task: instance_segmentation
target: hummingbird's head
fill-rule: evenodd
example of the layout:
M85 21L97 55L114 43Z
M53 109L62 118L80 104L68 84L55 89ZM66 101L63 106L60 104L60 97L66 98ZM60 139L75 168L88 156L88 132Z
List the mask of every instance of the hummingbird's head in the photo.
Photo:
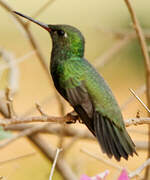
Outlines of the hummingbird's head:
M63 52L64 50L64 53L68 53L68 57L69 55L69 54L73 56L73 55L81 57L83 57L84 49L84 38L80 31L76 28L72 26L66 25L48 25L48 26L50 29L50 36L51 34L53 44L53 48L57 48Z
M51 52L55 53L55 52L61 56L62 57L68 57L72 56L83 57L84 53L84 38L80 31L76 28L72 26L66 25L49 25L45 24L33 19L34 18L29 17L18 12L14 11L17 15L21 16L37 24L49 32L51 36L53 44L53 51Z

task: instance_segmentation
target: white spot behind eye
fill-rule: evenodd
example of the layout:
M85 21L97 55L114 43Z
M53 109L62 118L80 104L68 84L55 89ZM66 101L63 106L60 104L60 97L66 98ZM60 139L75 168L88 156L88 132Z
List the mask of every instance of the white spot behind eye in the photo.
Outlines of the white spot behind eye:
M66 32L65 31L64 37L67 38L68 36Z

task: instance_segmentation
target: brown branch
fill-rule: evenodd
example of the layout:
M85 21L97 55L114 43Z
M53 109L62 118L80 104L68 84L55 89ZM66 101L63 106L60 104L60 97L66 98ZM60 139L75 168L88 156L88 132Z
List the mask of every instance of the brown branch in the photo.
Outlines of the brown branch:
M37 133L32 135L28 135L29 139L33 143L37 145L37 146L44 154L46 156L52 161L53 161L54 155L54 151L52 147L46 143L44 139ZM57 162L57 166L56 167L57 169L60 173L64 179L68 180L72 179L73 180L77 180L76 176L74 174L71 169L66 162L62 159L61 160ZM3 114L6 116L4 117L8 117L8 112L3 112ZM0 107L1 109L1 105Z
M2 126L6 126L16 124L28 123L39 122L47 122L61 124L67 123L68 125L68 121L70 124L71 122L74 123L74 118L70 116L68 116L68 114L62 117L50 116L46 115L48 116L43 115L45 116L39 116L23 117L18 117L8 118L0 119L0 125ZM145 117L143 118L132 118L125 120L125 124L127 127L133 125L150 124L150 118L145 118Z
M48 78L48 79L50 82L51 84L51 80L50 77L49 72L46 61L45 61L42 53L38 45L38 44L32 34L30 29L27 27L25 22L18 16L14 13L12 12L14 11L13 8L8 5L4 0L0 0L0 4L4 9L10 13L24 30L27 36L32 47L35 51L40 62ZM59 104L61 104L61 100L60 102L59 99L56 95L56 98Z
M148 50L144 36L142 30L138 21L135 13L131 5L130 0L125 0L125 2L127 6L131 16L131 18L133 22L133 26L137 34L137 36L139 40L141 46L142 52L144 57L146 70L150 72L150 64Z
M40 60L40 62L48 77L49 79L49 73L48 71L46 61L45 63L44 58L36 41L33 37L33 36L29 28L27 28L25 22L19 17L14 13L12 12L14 11L12 7L9 6L6 2L7 1L1 0L0 0L0 4L4 9L10 13L11 13L11 14L19 24L23 28L26 33L27 36L29 40L31 45L36 52L37 55L39 60Z
M125 121L125 126L127 127L133 125L139 125L146 124L150 124L150 118L131 118L126 120Z
M146 73L146 92L148 108L150 109L150 60L148 52L148 50L144 36L142 32L142 30L138 21L135 13L131 5L130 0L125 0L125 2L130 13L132 21L133 21L133 25L135 30L141 46L142 51L144 58ZM146 169L145 177L144 178L145 180L150 179L150 168L149 165ZM148 159L150 156L150 124L149 127L149 144ZM149 115L150 117L150 114L148 114Z
M38 116L24 117L14 117L10 118L0 119L0 125L3 126L9 125L12 124L29 123L34 122L46 122L57 123L62 124L66 122L66 123L70 122L69 123L73 122L74 124L74 119L71 119L71 117L67 115L62 117L48 116L49 115L45 116L47 115L42 116Z
M37 147L43 152L46 157L52 161L53 161L54 155L53 156L54 152L53 148L50 145L48 146L44 139L42 139L40 135L37 133L32 135L28 135L29 139L32 143L36 144ZM74 174L71 169L66 162L62 159L61 160L57 162L57 166L56 167L57 169L60 173L64 179L68 180L72 179L73 180L77 180L76 176ZM5 106L2 110L1 107L2 107L0 103L0 109L2 112L4 117L8 118L9 114L5 109L7 109Z
M96 138L91 134L89 130L86 129L81 131L77 129L69 127L68 126L65 130L65 136L70 137L77 136L81 139L90 139L92 140ZM14 125L9 125L3 128L6 130L17 131L22 131L26 129L31 128L35 126L36 126L38 125L28 124L18 124ZM47 126L43 128L38 132L43 133L48 133L56 135L58 135L61 129L61 127L60 126L56 126L56 124L54 125L51 124L50 126Z
M80 130L69 127L68 126L65 130L64 135L66 137L72 137L76 139L76 140L79 139L87 139L96 141L96 138L91 134L89 130L86 129L81 131ZM10 125L4 128L5 130L18 131L24 131L25 129L32 128L35 126L35 127L40 125L24 124L19 124L15 125ZM47 126L40 128L42 129L37 132L42 133L47 133L55 135L58 135L61 129L61 127L59 126L54 125L56 126L49 125L51 126ZM145 141L134 141L135 144L137 149L140 150L144 150L148 148L148 143ZM64 148L66 147L71 143L67 144ZM71 141L72 143L72 140Z
M45 71L48 78L50 80L49 72L48 70L46 61L45 61L43 56L37 43L33 37L33 36L30 30L26 25L22 19L12 12L13 10L9 5L8 6L4 0L0 0L0 5L6 10L10 13L23 28L25 31L31 45L36 52L39 60L40 60L40 62L42 66ZM40 148L42 148L41 150L46 153L47 150L48 152L48 148L46 146L40 145L40 140L39 142L40 136L37 134L36 136L35 134L33 138L33 135L31 135L29 136L30 140L34 143ZM71 174L70 172L70 177L66 173L65 177L64 176L65 175L63 175L66 167L66 165L65 163L63 168L59 168L61 173L63 177L64 177L64 179L74 179L74 180L76 179L73 173ZM2 108L1 111L6 118L7 116L8 118L9 114L5 109L4 107L2 111ZM67 170L70 171L72 170L68 167ZM52 155L51 157L51 161L53 159ZM47 157L50 158L50 155L49 157L47 153ZM58 167L60 166L59 165L61 162L62 164L61 160L60 163L58 165ZM44 141L43 139L43 143L45 143ZM51 150L50 148L49 151Z

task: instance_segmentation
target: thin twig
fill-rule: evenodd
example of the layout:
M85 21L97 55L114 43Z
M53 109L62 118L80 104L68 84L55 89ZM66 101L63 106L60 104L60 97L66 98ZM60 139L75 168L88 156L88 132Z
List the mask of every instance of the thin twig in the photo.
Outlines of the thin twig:
M57 147L56 152L55 159L54 159L51 170L49 178L49 180L52 180L53 175L56 164L58 157L59 153L63 150L58 148Z
M94 65L97 69L102 67L111 60L114 55L118 53L121 49L131 42L131 41L137 37L135 33L133 32L129 32L131 33L128 33L125 35L124 36L122 39L116 41L111 48L110 48L105 52L94 60ZM145 38L149 39L150 37L149 33L145 33L144 36L145 34Z
M140 43L142 52L144 57L145 68L146 72L146 93L147 99L148 109L150 109L150 60L149 56L148 49L145 38L143 34L142 30L139 23L134 10L131 5L130 0L125 0L125 2L130 13L132 21L133 21L133 25L135 30ZM148 167L147 166L145 176L144 178L145 180L150 179L150 168ZM148 159L150 156L150 124L149 127L149 144ZM147 115L150 116L150 114Z
M40 105L42 105L42 106L47 104L54 100L55 98L54 94L50 94L52 95L46 97L38 103L40 103ZM35 111L36 113L37 108L34 106L30 107L27 111L24 112L22 116L25 116L33 114Z
M70 127L69 129L69 127L65 129L65 136L70 137L78 136L80 139L84 139L95 140L97 139L91 134L89 130L85 129L81 131L77 129L73 128ZM37 125L29 124L17 124L15 125L11 125L4 127L5 130L18 131L22 131L26 129L31 128ZM49 126L47 126L39 131L39 132L44 133L48 133L56 135L58 135L61 129L61 126L52 125L52 124Z
M8 110L9 116L9 118L13 118L15 115L12 102L13 100L11 96L10 95L10 90L8 87L6 90L6 102Z
M42 109L39 103L37 103L35 104L38 111L40 112L41 116L48 116Z
M0 166L4 164L8 163L12 161L17 161L15 160L21 159L27 157L32 156L36 154L36 152L32 152L24 155L22 155L9 159L5 160L1 160L0 162Z
M150 159L147 160L138 168L134 171L130 173L129 172L129 177L132 178L138 176L139 176L139 175L146 167L150 165Z
M48 78L50 80L49 72L48 70L46 61L44 59L39 47L37 43L33 37L31 32L29 28L28 29L24 21L19 17L13 13L12 14L13 9L3 0L0 0L0 5L6 10L11 13L11 14L21 26L25 31L31 45L36 52L42 66L45 71ZM47 147L47 144L43 138L41 143L41 139L40 135L36 134L37 135L30 135L29 138L33 143L37 145L44 154L51 160L53 160L52 151L51 147ZM69 179L75 180L77 179L73 172L72 172L70 168L66 163L66 162L61 160L58 164L57 167L57 168L60 172L63 178L67 180L71 180ZM2 110L0 107L0 110L3 114L4 117L8 117L9 115L5 107Z
M0 125L3 126L9 125L12 124L14 124L27 123L32 122L47 122L56 123L60 123L60 124L65 122L66 120L67 122L67 118L65 117L61 117L45 116L34 116L32 117L18 117L10 119L8 119L0 120Z
M69 123L73 122L74 124L74 119L69 119L71 118L67 115L60 117L62 116L58 117L54 116L45 115L43 116L39 116L23 117L18 117L8 118L0 119L0 125L2 126L6 126L16 124L30 123L37 122L45 122L56 123L61 124L66 123L70 122ZM150 124L150 118L144 117L142 118L132 118L125 120L125 126L137 125L146 124Z
M44 137L43 139L39 134L34 135L30 136L33 141L33 143L37 145L44 154L52 160L50 161L53 161L55 152L54 148L52 147L50 143L48 145L46 141L45 143ZM78 179L75 174L74 174L72 170L68 165L64 159L60 159L62 160L57 161L56 166L57 169L61 174L63 178L63 179L68 180L76 180Z
M49 143L48 145L46 141L45 143L45 139L44 139L37 133L35 134L29 135L29 140L31 140L43 153L49 160L53 161L54 150L53 149L50 145ZM57 162L56 169L57 167L57 169L65 180L77 180L77 178L74 173L73 173L71 169L65 161L66 160L61 159L61 161ZM6 108L1 109L1 105L0 104L0 109L3 111L3 115L4 117L8 117L8 111L7 113ZM74 132L73 131L72 129L70 133Z
M38 9L39 10L35 12L32 16L32 18L36 18L38 16L47 8L48 8L48 6L52 4L54 1L55 0L48 0L45 4ZM27 21L26 24L27 27L31 22L32 21Z
M18 23L24 30L32 47L36 52L38 58L41 64L47 75L47 76L49 80L49 72L47 67L47 63L46 63L41 51L38 45L38 44L32 34L31 30L28 27L27 29L26 23L21 19L23 18L21 18L14 13L12 12L14 11L12 7L9 7L11 6L7 4L6 1L2 0L0 0L0 5L13 16Z
M134 96L129 96L125 102L121 105L121 110L124 110L127 106L128 108L128 104L129 104L133 101L135 100ZM147 86L143 85L135 91L136 95L143 95L141 94L145 93L146 89L146 87Z
M133 26L137 34L141 47L145 62L145 66L146 70L150 72L150 61L149 57L148 50L144 36L142 30L138 21L135 13L131 5L130 0L125 0L125 2L127 6L131 16L133 22Z
M144 118L131 118L124 121L125 123L126 128L127 127L133 125L139 125L146 124L150 124L150 118L146 118L148 117Z
M0 119L0 125L3 126L9 125L12 124L29 123L30 122L46 122L57 123L62 124L66 122L66 123L70 122L69 123L73 122L74 124L74 120L73 117L68 116L68 114L64 116L58 117L53 116L49 116L44 114L44 116L39 116L23 117L15 117L9 118L9 115L8 118Z
M130 91L137 99L148 112L150 113L150 110L145 104L138 96L139 95L135 95L137 94L131 89L129 89Z

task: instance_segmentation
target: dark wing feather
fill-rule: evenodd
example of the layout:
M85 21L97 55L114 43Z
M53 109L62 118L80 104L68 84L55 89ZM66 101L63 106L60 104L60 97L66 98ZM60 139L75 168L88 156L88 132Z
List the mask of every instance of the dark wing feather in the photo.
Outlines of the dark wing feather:
M136 155L135 146L127 132L125 128L121 129L114 124L109 118L103 116L100 112L96 112L91 98L86 89L84 85L84 82L80 82L80 85L75 87L74 85L72 88L60 88L60 84L56 80L55 82L55 86L56 88L59 92L74 108L74 109L78 114L88 128L98 140L103 152L107 154L110 158L114 155L115 159L119 161L121 157L127 159L130 154L132 157L134 152ZM70 79L70 84L74 82Z
M131 155L132 157L134 152L136 155L135 146L127 132L126 129L120 129L106 117L102 116L99 112L94 112L94 128L96 136L99 142L104 153L105 153L110 157L112 157L114 154L115 159L119 161L121 157L128 159L128 156Z
M94 136L95 135L94 130L93 122L91 118L92 118L93 114L93 105L90 97L85 88L83 83L81 83L80 86L79 86L72 88L68 88L66 89L67 99L74 108L74 110L78 113L80 117L86 125L91 132L92 132Z

